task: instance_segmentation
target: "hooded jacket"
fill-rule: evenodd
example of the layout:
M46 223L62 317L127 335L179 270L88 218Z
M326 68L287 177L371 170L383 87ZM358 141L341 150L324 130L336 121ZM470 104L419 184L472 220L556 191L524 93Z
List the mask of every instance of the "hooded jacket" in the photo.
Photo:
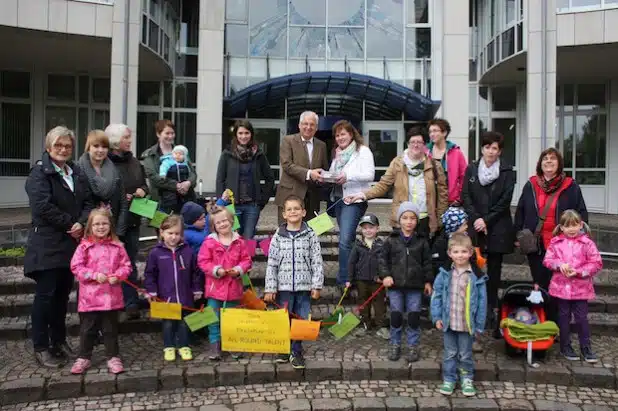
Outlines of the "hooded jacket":
M429 243L424 237L414 234L409 239L405 239L399 229L394 229L387 240L385 242L379 258L379 277L383 279L388 276L392 277L394 282L392 289L402 289L423 290L426 283L433 283L433 277L431 253Z
M98 241L84 238L77 248L71 260L71 270L79 281L78 308L79 312L120 310L124 308L124 303L122 287L122 281L127 279L132 270L132 265L122 243L109 240ZM113 285L107 282L101 284L97 282L95 277L96 273L102 273L109 277L116 277L119 281Z
M488 279L487 275L480 276L476 273L470 271L466 289L465 308L465 322L469 333L472 335L483 331L485 327L487 303L487 298L486 283ZM430 309L432 320L434 324L440 320L443 324L442 332L446 332L449 328L450 316L450 291L452 269L447 271L442 267L433 285L433 291L431 299Z
M200 281L199 271L191 247L183 243L179 244L175 250L171 250L161 242L152 249L148 257L145 270L145 277L144 284L147 291L151 294L169 302L180 303L185 306L193 306L194 300L193 295L199 293L203 293L203 285Z
M591 300L595 298L593 278L602 268L603 264L601 256L595 244L588 235L583 233L571 239L563 234L556 236L551 240L542 263L554 273L549 286L549 294L560 299L569 300ZM567 277L560 272L560 266L564 263L568 263L576 272L575 277Z
M455 202L462 203L461 194L465 178L465 173L467 166L467 161L459 146L452 142L447 140L446 143L446 152L444 157L440 162L447 176L448 188L448 203L451 204ZM431 159L434 142L427 143L427 149L426 153Z
M382 251L384 243L382 239L376 237L370 249L362 238L357 239L350 254L348 268L348 281L352 283L356 281L366 281L371 282L379 279L378 270L379 260L379 256Z
M233 301L240 300L243 294L243 284L240 276L246 273L251 269L252 263L251 258L248 253L245 241L238 233L234 232L232 241L228 247L224 247L221 243L217 233L210 234L201 246L198 256L198 262L199 268L205 273L205 297L215 299L221 301ZM234 269L241 274L234 277L227 275L220 277L216 272L221 268L227 270Z
M287 222L280 226L273 237L270 246L265 281L265 292L270 293L280 291L308 291L322 288L324 280L323 265L320 242L316 234L303 222L300 231L294 236L287 231Z

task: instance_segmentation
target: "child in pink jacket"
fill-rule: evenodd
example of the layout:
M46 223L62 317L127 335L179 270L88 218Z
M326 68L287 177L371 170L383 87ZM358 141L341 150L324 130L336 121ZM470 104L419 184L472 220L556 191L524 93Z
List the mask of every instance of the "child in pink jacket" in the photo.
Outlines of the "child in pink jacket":
M198 256L198 265L205 275L205 296L208 300L208 306L213 308L218 315L221 308L237 306L243 294L243 287L241 276L250 270L252 263L248 253L245 241L238 233L232 231L234 220L233 214L225 208L217 208L210 216L211 233L201 246ZM214 361L221 359L221 339L219 322L209 326L210 353L209 358ZM232 354L235 359L239 358L240 354Z
M81 374L91 366L91 357L100 322L102 326L105 350L108 358L107 366L110 372L116 374L124 371L123 365L119 357L118 336L118 311L124 309L123 291L121 285L122 281L127 279L132 270L132 265L123 245L119 240L112 225L111 214L107 209L95 209L90 213L84 235L71 260L71 270L79 281L78 308L80 319L80 344L79 355L71 370L72 374Z
M560 343L561 353L567 360L579 360L580 356L572 348L570 338L570 324L572 315L579 329L579 339L581 353L587 363L594 363L598 361L590 346L590 334L588 320L588 301L595 298L593 282L593 276L602 269L602 259L595 244L588 234L588 227L582 220L581 216L574 210L566 210L561 216L559 225L556 227L545 256L543 264L554 272L549 287L549 294L557 300L559 312L558 323L560 331Z

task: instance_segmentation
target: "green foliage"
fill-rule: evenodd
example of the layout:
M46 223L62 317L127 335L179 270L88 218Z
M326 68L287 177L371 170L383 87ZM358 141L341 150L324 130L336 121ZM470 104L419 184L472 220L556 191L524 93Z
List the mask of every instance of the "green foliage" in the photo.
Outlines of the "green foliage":
M25 255L25 247L15 247L11 248L5 249L0 249L0 257L17 258L26 256Z

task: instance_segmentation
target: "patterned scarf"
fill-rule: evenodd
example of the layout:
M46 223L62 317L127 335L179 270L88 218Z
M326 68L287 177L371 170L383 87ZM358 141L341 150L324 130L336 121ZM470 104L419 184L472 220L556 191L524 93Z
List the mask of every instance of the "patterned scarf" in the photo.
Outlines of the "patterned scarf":
M478 176L479 182L482 186L486 186L490 184L496 180L499 176L500 172L500 159L497 159L492 165L488 167L485 162L483 158L479 161L478 170Z
M245 163L250 162L257 151L257 145L246 145L236 144L235 155L241 162Z
M336 156L333 162L334 170L335 174L339 174L348 162L356 150L357 145L355 141L353 141L343 150L339 147L337 147L336 152Z
M565 172L561 174L556 176L549 180L547 180L542 176L537 176L537 181L541 189L547 194L551 194L557 190L561 186L566 176Z

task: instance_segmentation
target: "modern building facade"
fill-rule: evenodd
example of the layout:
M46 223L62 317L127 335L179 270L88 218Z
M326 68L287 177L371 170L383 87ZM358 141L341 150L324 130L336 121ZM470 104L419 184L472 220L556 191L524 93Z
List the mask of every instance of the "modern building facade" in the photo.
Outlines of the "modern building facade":
M451 138L473 159L478 157L480 131L492 129L506 134L505 157L516 165L518 180L517 194L532 171L542 148L556 145L565 153L567 170L582 184L589 207L597 212L618 213L618 169L609 160L618 157L618 140L611 138L618 128L618 89L612 56L618 54L618 0L118 0L3 0L0 28L4 57L0 63L0 188L0 207L22 206L28 204L23 187L30 165L40 157L46 130L60 123L75 129L79 139L76 157L82 154L86 131L114 122L125 122L135 131L134 148L137 154L155 142L153 123L160 118L169 118L177 125L177 140L189 147L205 192L213 190L217 162L222 149L230 141L230 126L236 118L249 118L256 128L256 134L277 174L280 137L296 130L300 113L310 108L321 116L319 136L332 144L329 128L332 122L345 117L358 126L375 155L378 179L394 156L404 150L405 130L436 115L447 118L452 126Z

